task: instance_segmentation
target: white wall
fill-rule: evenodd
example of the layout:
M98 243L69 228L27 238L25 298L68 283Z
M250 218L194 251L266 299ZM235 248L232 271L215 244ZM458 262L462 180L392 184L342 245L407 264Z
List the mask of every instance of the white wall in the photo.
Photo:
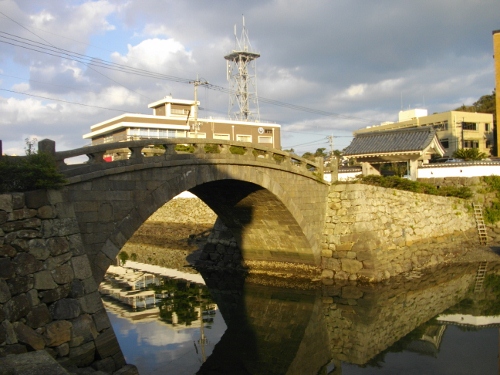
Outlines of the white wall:
M357 176L362 174L362 172L360 171L355 171L357 172L339 173L338 174L338 181L345 181L354 180L358 177ZM329 172L327 173L325 173L323 178L324 178L325 181L331 182L331 173Z
M500 175L500 163L482 162L474 163L476 162L471 162L467 163L450 163L445 166L438 166L420 167L418 170L418 178L433 178L456 177L474 177L496 175Z
M433 164L423 167L419 167L417 171L418 173L418 178L433 178L456 177L475 177L495 175L500 176L500 163L494 162L465 162L463 163L453 163ZM357 172L341 173L338 174L338 181L347 181L356 179L356 176L360 175L362 171L355 171ZM331 173L324 173L324 180L326 181L331 182Z

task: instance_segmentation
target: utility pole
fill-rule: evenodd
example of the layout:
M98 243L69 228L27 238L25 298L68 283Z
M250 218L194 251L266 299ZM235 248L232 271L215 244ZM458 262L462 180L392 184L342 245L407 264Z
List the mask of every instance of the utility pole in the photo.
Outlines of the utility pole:
M332 134L331 136L327 136L328 141L329 139L330 149L330 159L333 160L334 156L334 151L333 146L334 144L333 139L334 141L334 137Z
M205 80L201 81L197 76L197 80L191 81L189 83L194 85L194 126L193 126L195 134L195 138L199 137L198 136L199 125L198 122L198 89L197 91L198 86L203 85L207 85L208 81Z

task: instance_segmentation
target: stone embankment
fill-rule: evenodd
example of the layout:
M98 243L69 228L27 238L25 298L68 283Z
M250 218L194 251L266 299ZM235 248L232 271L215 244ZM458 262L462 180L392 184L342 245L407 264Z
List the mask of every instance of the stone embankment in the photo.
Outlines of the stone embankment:
M461 301L465 297L469 298L483 294L474 292L477 264L438 265L419 272L413 272L395 277L383 283L365 284L345 282L343 287L342 282L323 287L324 314L327 324L333 357L339 360L362 365L416 328L427 322L428 326L434 324L430 319ZM500 263L488 263L488 275L499 273ZM492 296L491 301L495 301L496 296ZM485 314L479 311L479 315Z
M462 199L421 194L360 184L338 184L331 187L328 205L322 254L322 278L327 279L379 281L411 270L446 262L447 259L465 254L467 250L479 244L475 221L470 208L470 202Z
M142 225L125 245L122 250L139 262L151 264L174 269L182 269L186 272L190 272L189 264L186 258L205 244L213 226L217 216L204 202L197 198L177 198L170 201L160 208Z
M75 215L71 204L63 203L60 192L38 190L31 193L0 194L0 357L43 350L72 373L88 367L87 374L98 370L102 373L137 374L136 368L126 364L100 297L88 258L85 253ZM0 365L0 371L9 364Z
M448 177L446 178L418 179L419 181L431 184L440 187L452 186L455 187L466 187L470 188L474 195L472 201L480 204L483 206L483 210L492 206L493 202L499 201L500 198L497 194L485 181L484 177L458 178L460 177ZM500 221L494 224L487 224L488 243L493 244L500 244Z

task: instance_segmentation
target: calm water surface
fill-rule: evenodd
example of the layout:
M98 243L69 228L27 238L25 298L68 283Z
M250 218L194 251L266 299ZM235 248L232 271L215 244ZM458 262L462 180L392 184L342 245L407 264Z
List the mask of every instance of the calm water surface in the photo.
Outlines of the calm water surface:
M142 374L343 374L499 374L500 302L500 265L489 262L484 284L476 279L478 264L436 268L422 273L413 273L376 285L341 283L330 285L257 279L234 274L204 273L202 281L154 276L145 277L141 271L127 277L129 287L135 282L135 291L126 291L123 275L101 285L107 311L127 361L136 365Z

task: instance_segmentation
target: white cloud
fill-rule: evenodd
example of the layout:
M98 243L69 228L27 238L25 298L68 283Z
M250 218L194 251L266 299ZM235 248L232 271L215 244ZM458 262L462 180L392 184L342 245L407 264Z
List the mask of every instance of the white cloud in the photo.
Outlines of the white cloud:
M257 0L250 2L168 2L157 0L119 2L115 0L85 1L40 0L36 2L2 0L2 11L49 42L60 47L141 69L193 80L198 75L213 84L227 88L225 55L234 47L233 26L241 31L241 14L245 14L251 45L262 54L257 61L257 84L259 96L345 116L329 117L260 103L261 117L281 123L283 137L288 138L287 129L328 133L328 129L349 131L377 122L394 120L400 107L426 105L430 112L445 111L489 93L494 88L491 31L498 28L499 0L470 1L466 0L423 0L418 2L386 0L368 2L359 0L343 1L296 1L293 6L283 0ZM2 44L0 50L0 58L3 74L27 78L19 81L2 75L2 87L92 105L148 113L147 104L171 93L178 98L193 98L193 86L172 81L144 77L101 68L90 68L82 64ZM32 98L15 97L15 101L5 109L5 102L0 99L2 136L10 141L21 139L17 134L44 134L61 137L67 147L79 146L90 125L117 116L118 112ZM199 95L207 113L220 116L227 112L228 94L211 90L200 90ZM1 17L3 31L41 41L12 21ZM9 98L11 94L1 92L2 97ZM29 107L31 114L21 113ZM304 138L299 133L291 138Z
M186 65L194 64L195 62L192 57L192 53L186 50L184 46L174 39L162 39L156 38L145 40L136 45L127 45L128 51L126 55L122 55L116 52L112 54L113 61L135 67L140 67L155 72L161 72L171 68L182 68Z

